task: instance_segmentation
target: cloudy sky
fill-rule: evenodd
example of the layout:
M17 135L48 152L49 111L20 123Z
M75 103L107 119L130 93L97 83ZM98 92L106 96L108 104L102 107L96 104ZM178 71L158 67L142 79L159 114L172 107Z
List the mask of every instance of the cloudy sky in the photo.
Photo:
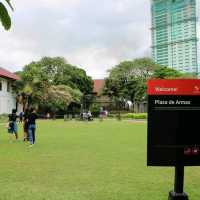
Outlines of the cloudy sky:
M13 4L15 8L15 12L11 13L13 22L12 31L6 32L0 26L0 66L13 71L20 70L25 65L34 60L38 60L44 56L64 56L69 63L85 69L89 75L95 78L102 78L106 75L106 71L113 66L123 60L150 55L151 36L150 33L150 0L60 0L12 0Z

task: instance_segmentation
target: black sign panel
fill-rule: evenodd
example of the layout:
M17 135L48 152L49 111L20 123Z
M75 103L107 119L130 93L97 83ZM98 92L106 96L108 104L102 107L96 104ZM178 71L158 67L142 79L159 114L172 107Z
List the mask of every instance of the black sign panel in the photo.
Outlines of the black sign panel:
M148 84L148 147L147 164L150 166L175 166L179 164L187 166L196 166L200 165L200 80L150 80Z

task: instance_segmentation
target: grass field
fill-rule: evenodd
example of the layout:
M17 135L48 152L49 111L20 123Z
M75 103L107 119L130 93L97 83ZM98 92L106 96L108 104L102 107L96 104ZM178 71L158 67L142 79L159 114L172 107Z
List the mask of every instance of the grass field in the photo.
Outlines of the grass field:
M89 123L81 122L45 121L38 122L37 139L37 143L32 149L22 142L9 143L5 128L1 124L0 141L0 200L167 200L168 193L173 187L173 169L169 168L146 168L146 123L119 122L112 120L101 122L98 121ZM200 184L200 168L186 168L186 192L189 193L191 200L200 200L199 188Z

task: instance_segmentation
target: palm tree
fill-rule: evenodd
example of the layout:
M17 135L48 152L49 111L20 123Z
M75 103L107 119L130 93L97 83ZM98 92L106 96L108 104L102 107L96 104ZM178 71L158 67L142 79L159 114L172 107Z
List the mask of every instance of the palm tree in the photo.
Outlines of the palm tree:
M31 100L33 91L34 89L32 84L25 83L21 80L18 81L14 83L16 84L13 84L13 87L16 92L17 96L16 95L16 100L17 106L15 107L18 107L18 105L22 105L23 111L27 108L28 108Z
M11 26L11 19L7 9L5 5L4 4L7 3L7 5L11 8L12 12L14 10L10 2L10 0L3 0L6 2L3 4L4 3L0 2L0 20L5 30L9 30Z

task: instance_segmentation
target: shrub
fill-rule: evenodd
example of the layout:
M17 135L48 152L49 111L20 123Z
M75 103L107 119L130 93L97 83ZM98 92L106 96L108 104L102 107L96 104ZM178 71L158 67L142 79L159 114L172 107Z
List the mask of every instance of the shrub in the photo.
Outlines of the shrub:
M147 119L147 113L125 113L127 114L123 114L121 115L122 119Z
M96 104L93 104L90 108L91 114L92 112L93 117L98 117L100 113L100 105Z

